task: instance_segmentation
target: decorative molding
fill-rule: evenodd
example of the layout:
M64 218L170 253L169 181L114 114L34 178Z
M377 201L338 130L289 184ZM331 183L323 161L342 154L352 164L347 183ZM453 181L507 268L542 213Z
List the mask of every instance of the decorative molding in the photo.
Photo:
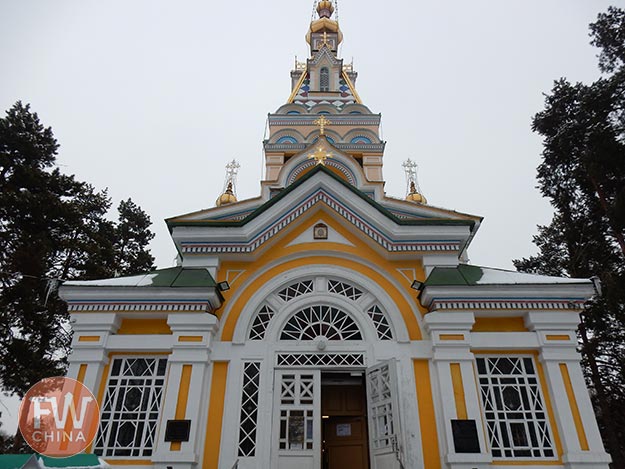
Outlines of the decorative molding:
M350 184L355 186L357 183L356 177L349 167L339 160L333 159L329 159L324 162L326 166L335 168L341 172L347 179ZM304 160L291 170L286 179L286 186L293 184L297 178L304 170L315 166L317 162L313 160Z
M184 241L180 243L183 254L238 253L249 253L253 252L318 203L323 203L340 215L387 250L391 252L420 252L455 253L460 250L461 240L417 240L397 241L390 238L374 225L364 219L323 189L317 189L299 204L290 210L275 222L258 233L248 241L235 241L227 243L221 242L198 242Z
M194 301L182 301L178 300L170 301L163 300L153 301L146 300L142 301L123 301L108 299L110 300L82 301L68 301L68 310L70 313L75 312L108 312L131 311L157 311L161 312L180 311L194 311L203 312L210 311L211 307L210 302L205 299Z
M410 285L413 281L416 280L416 269L412 268L398 268L397 271L407 280Z
M241 275L247 271L245 270L227 270L226 273L226 279L231 286L232 286Z
M365 358L363 353L278 353L276 362L277 366L282 366L323 367L342 366L346 367L355 366L360 367L365 366Z
M432 300L431 306L431 310L465 310L488 309L496 309L505 310L515 309L564 310L577 310L582 308L586 300L581 299L485 299L472 298L470 299L450 299Z
M380 124L380 115L349 115L331 114L332 126L350 126L363 125L367 126ZM313 125L313 121L319 117L317 114L310 115L269 115L269 126L304 126L308 127Z

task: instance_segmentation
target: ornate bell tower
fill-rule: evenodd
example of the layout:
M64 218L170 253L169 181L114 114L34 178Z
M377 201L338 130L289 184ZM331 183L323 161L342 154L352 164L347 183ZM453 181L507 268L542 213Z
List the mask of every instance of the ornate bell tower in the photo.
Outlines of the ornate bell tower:
M346 65L338 55L338 48L343 39L338 20L334 17L335 5L332 1L320 0L316 5L317 18L312 20L305 38L310 48L310 57L304 62L296 62L291 74L291 94L286 103L268 117L270 136L264 142L266 168L265 183L274 186L283 167L292 158L305 151L313 151L317 141L323 140L333 148L353 159L362 168L368 182L383 184L382 169L382 160L385 144L380 138L379 129L381 115L372 113L362 102L355 88L356 74L351 63ZM323 127L317 123L320 116L325 116Z

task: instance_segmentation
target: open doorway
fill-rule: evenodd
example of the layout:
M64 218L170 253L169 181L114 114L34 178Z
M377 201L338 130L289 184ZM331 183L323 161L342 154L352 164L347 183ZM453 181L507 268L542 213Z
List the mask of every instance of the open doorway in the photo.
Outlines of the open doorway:
M321 376L322 454L322 469L369 469L369 451L368 447L366 389L363 372L322 372Z

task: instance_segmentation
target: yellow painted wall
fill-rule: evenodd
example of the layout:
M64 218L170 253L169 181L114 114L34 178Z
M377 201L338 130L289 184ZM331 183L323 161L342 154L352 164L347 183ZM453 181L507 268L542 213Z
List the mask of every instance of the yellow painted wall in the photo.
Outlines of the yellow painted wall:
M310 214L292 231L277 236L263 247L262 253L258 259L248 262L238 262L226 261L221 265L218 276L218 281L227 280L227 271L242 271L229 290L223 293L228 310L226 318L223 310L216 312L223 324L221 340L231 342L239 316L260 284L263 285L277 276L298 267L320 265L335 265L353 270L369 278L380 286L391 296L403 318L410 340L422 340L422 334L417 317L426 313L418 304L415 291L410 288L413 279L424 281L425 274L420 261L393 261L384 258L372 247L324 211L318 211ZM311 223L320 220L325 223L353 244L353 246L325 241L305 243L287 246L293 240L303 232L311 227ZM243 291L239 291L240 285L251 279L255 280ZM414 271L415 278L406 277L405 271ZM415 298L415 301L407 301L406 296ZM308 255L313 251L316 255Z

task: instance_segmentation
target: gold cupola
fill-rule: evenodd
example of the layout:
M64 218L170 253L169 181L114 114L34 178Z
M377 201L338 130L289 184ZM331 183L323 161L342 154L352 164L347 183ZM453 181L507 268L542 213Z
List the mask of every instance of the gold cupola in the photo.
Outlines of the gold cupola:
M235 192L236 184L236 178L240 164L234 159L226 165L226 176L224 184L224 189L221 195L217 199L215 203L217 207L237 202L236 191Z
M415 203L420 204L427 204L427 200L423 194L418 184L417 177L417 164L408 158L402 165L404 169L406 175L407 187L407 193L405 200Z
M311 22L309 30L306 35L306 42L310 45L313 52L318 50L326 44L332 51L336 52L338 45L343 41L343 35L339 27L338 21L331 18L335 10L333 3L327 0L323 0L318 2L316 10L319 18Z
M229 183L224 192L220 195L216 201L216 206L220 206L232 203L237 202L237 198L234 194L233 186L232 183Z
M410 185L409 192L406 197L406 200L412 202L420 204L427 204L427 200L424 195L420 193L417 189L415 184L411 183Z

